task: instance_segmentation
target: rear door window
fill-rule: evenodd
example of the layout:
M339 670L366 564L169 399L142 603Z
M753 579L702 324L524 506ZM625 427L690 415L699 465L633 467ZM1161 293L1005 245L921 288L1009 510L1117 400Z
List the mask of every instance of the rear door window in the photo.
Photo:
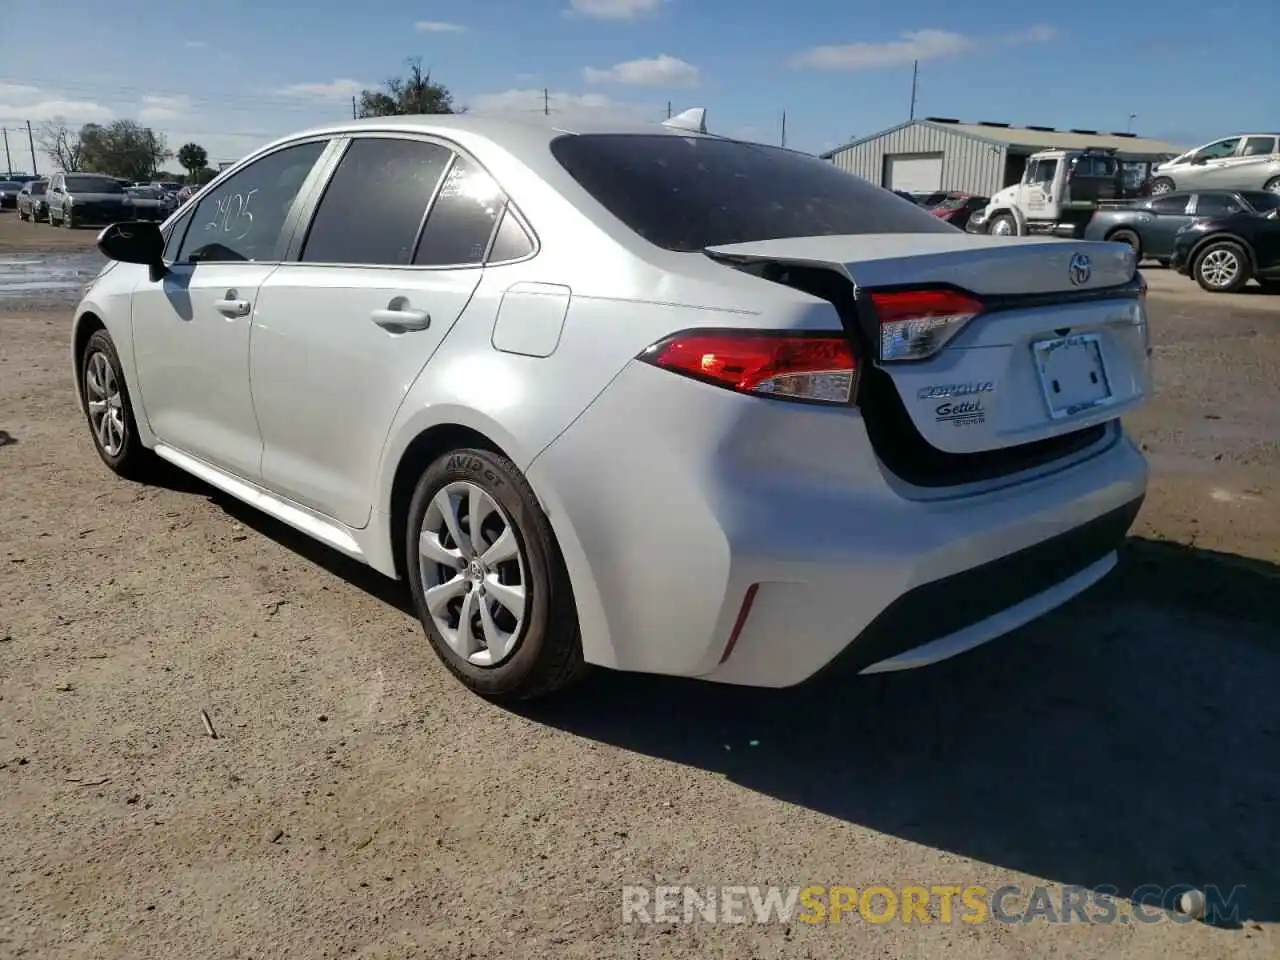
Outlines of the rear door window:
M463 266L483 263L499 219L506 207L506 197L495 181L475 163L459 155L446 176L428 216L414 259L414 264L426 266Z
M1200 217L1214 217L1225 216L1240 212L1244 209L1242 202L1232 195L1216 194L1201 194L1198 198L1195 216Z
M409 265L427 206L451 157L451 151L440 145L418 140L383 138L359 138L351 143L324 193L309 230L301 254L301 261L352 264Z
M707 137L666 134L585 134L560 136L550 144L554 157L588 194L632 231L661 248L681 252L699 251L709 246L791 237L878 233L953 233L955 228L916 206L901 203L894 194L814 157L775 147Z
M1241 156L1265 156L1276 152L1277 137L1248 137L1241 150Z
M1151 201L1151 208L1156 214L1181 215L1186 213L1190 195L1186 194L1170 194Z

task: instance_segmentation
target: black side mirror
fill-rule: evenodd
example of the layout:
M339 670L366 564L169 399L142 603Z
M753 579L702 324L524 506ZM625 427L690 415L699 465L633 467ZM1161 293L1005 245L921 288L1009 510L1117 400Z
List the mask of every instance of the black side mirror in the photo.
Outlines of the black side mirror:
M152 280L158 280L164 275L163 256L165 241L157 223L148 221L133 221L113 224L105 228L99 236L97 242L98 249L109 259L121 262L150 266Z

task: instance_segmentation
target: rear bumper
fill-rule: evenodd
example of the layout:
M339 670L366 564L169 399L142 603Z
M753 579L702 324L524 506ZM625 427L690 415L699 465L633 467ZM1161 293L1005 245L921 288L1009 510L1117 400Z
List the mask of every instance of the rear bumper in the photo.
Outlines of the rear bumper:
M1003 634L1075 595L1106 572L1146 490L1146 462L1114 422L1093 446L1024 473L951 490L925 490L904 484L875 456L861 414L849 408L829 409L746 398L635 363L529 467L529 478L546 505L574 585L588 661L621 669L699 677L719 682L771 687L794 686L840 659L858 671L918 650L889 669L929 662Z
M1042 614L1089 587L1114 567L1116 550L1139 513L1144 497L1139 497L1089 521L1013 553L910 590L891 603L826 669L833 671L878 672L922 666L953 656L998 636Z

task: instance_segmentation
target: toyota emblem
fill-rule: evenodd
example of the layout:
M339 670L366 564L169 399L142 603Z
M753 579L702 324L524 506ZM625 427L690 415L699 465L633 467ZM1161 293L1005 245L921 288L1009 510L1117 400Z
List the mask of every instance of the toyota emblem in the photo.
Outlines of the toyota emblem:
M1072 284L1078 286L1087 283L1091 275L1091 261L1087 254L1077 253L1071 258L1069 266L1069 276Z

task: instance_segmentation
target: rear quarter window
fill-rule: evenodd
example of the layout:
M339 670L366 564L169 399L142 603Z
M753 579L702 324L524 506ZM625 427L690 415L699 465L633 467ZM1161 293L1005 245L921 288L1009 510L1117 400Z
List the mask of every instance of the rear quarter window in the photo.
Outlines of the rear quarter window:
M581 187L627 227L656 246L676 252L696 252L710 246L792 237L885 233L954 233L956 228L887 191L816 158L775 147L716 138L659 134L587 134L562 136L551 142L552 154Z

